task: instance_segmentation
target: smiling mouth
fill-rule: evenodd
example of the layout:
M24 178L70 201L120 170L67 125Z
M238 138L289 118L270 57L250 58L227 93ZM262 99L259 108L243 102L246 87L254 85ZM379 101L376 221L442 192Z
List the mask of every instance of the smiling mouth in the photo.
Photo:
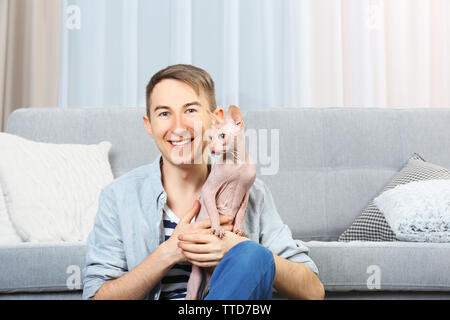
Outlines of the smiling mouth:
M178 141L170 141L170 140L168 141L171 145L175 147L184 146L191 143L194 139L195 138L190 138L192 139L186 139Z

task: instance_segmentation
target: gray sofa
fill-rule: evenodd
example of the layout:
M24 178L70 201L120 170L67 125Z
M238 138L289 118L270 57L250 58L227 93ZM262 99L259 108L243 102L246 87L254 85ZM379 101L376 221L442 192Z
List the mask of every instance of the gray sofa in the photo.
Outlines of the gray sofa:
M319 275L326 288L326 298L379 299L450 298L450 243L376 242L337 242L338 237L355 219L415 152L430 162L450 168L450 109L408 109L324 108L278 109L252 110L243 113L247 129L268 129L268 154L273 156L272 165L276 159L276 143L270 140L271 129L279 129L279 169L276 175L261 175L261 169L270 165L258 163L258 177L265 181L271 189L281 217L291 229L295 238L304 241L320 271ZM41 142L89 144L107 140L113 143L110 157L113 173L117 177L139 166L150 163L159 152L145 130L142 119L145 108L112 108L65 109L61 108L33 108L16 110L9 118L7 132ZM43 244L24 243L17 246L0 246L0 299L54 299L79 299L81 295L80 285L85 256L85 246L79 243ZM374 269L380 282L373 282Z

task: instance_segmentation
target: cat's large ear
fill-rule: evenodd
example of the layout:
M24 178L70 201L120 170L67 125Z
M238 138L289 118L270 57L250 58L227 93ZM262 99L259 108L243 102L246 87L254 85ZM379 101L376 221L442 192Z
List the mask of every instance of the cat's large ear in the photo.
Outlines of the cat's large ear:
M212 125L217 125L223 121L224 119L224 112L222 108L218 107L217 108L212 114L211 112L212 121Z
M242 128L244 128L244 122L243 117L238 107L234 105L231 105L228 110L227 117L227 119L229 119L233 121L234 123Z

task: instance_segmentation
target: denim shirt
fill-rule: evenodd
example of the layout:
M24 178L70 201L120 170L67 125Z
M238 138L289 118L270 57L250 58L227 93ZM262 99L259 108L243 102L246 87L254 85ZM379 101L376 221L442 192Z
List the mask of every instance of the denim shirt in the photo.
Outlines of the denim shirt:
M93 229L88 237L87 244L86 266L83 270L83 299L88 299L94 296L103 284L120 277L137 266L164 241L163 210L167 195L162 185L160 164L161 154L153 163L139 167L118 178L102 189L99 199L98 211L95 218ZM250 191L243 229L247 238L259 243L267 248L277 255L294 262L304 263L318 275L317 267L308 255L309 250L300 240L293 240L291 231L287 225L283 223L277 211L270 191L261 179L256 178ZM147 295L147 299L159 299L160 293L160 282Z

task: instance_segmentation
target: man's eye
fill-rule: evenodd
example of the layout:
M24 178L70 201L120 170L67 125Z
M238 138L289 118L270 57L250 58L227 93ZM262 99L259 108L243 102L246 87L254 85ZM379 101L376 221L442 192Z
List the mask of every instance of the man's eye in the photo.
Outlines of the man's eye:
M196 112L196 110L192 108L186 110L190 113L192 113Z
M161 111L160 116L166 117L168 114L168 112L162 112Z

